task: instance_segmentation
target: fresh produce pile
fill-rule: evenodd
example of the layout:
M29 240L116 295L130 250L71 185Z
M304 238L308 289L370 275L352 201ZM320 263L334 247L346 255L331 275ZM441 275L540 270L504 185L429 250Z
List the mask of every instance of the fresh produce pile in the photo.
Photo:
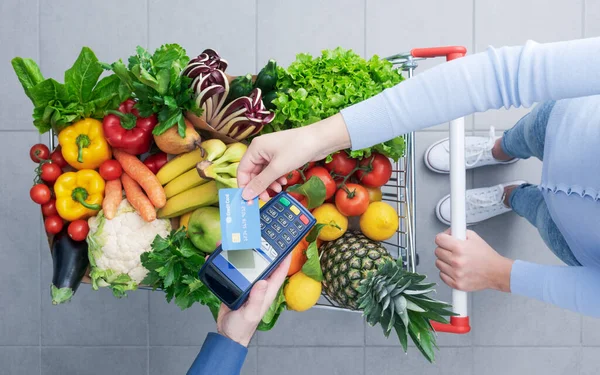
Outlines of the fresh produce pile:
M339 49L325 51L317 59L303 53L286 69L269 60L257 75L230 76L226 72L229 63L210 48L190 60L182 46L166 43L151 54L139 46L127 62L101 63L90 48L84 47L72 67L65 72L64 83L43 76L34 60L17 57L11 63L27 95L33 102L33 123L41 134L52 130L58 137L58 146L53 150L42 144L33 145L29 155L37 166L30 198L40 205L55 267L50 291L54 305L70 301L82 281L91 283L93 289L110 288L117 298L143 286L163 291L168 302L173 301L183 310L197 303L206 304L216 318L221 302L198 280L198 271L221 237L218 189L237 186L237 169L251 139L260 134L306 125L332 115L403 80L401 74L376 56L367 61L351 51ZM447 304L429 298L435 284L424 283L424 276L402 270L402 260L394 261L381 244L397 234L399 221L396 209L382 201L382 188L392 176L392 162L403 156L405 140L401 137L365 150L341 151L286 174L286 190L311 211L319 224L294 248L287 279L258 329L271 330L284 310L305 311L313 307L323 293L342 307L362 310L369 324L381 324L386 336L394 329L406 352L409 335L429 361L434 361L435 334L429 320L444 322L451 313Z

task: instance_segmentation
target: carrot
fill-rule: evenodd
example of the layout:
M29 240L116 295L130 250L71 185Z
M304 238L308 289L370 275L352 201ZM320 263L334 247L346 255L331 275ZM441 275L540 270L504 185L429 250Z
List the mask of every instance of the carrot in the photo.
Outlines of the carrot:
M154 207L161 208L166 204L166 196L163 188L155 174L136 157L121 150L117 149L113 149L113 155L120 163L124 171L141 186L148 196Z
M142 190L139 184L127 174L123 172L121 178L126 195L128 201L138 212L143 219L148 222L151 222L156 219L156 211L151 202Z
M106 182L105 187L105 196L102 203L102 207L104 215L107 219L112 220L115 216L117 212L119 206L122 200L122 186L121 181L118 177L117 179Z

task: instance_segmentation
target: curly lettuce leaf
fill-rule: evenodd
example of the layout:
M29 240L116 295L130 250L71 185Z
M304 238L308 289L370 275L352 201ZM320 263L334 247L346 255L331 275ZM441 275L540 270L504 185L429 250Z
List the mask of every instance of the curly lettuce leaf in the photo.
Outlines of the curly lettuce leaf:
M286 69L279 67L277 84L278 96L273 102L276 108L274 121L263 129L264 133L305 126L339 113L342 109L367 99L404 80L401 74L390 62L381 59L376 55L367 61L351 50L339 48L331 50L324 50L319 57L314 58L309 54L298 54L295 61ZM375 150L395 160L403 156L404 148L402 141L397 139L363 150L353 151L352 158L368 157Z

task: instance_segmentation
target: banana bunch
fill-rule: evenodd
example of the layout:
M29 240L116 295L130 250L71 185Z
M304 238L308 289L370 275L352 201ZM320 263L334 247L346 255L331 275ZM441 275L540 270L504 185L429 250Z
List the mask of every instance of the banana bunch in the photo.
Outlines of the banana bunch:
M247 150L247 145L238 142L227 145L225 151L218 159L214 160L206 159L196 164L197 174L202 178L208 180L214 180L222 187L237 188L237 170L241 159Z
M184 154L179 155L162 167L157 174L158 181L163 185L167 200L166 205L158 211L157 216L161 218L170 218L180 216L197 208L218 203L218 189L224 185L228 187L237 187L237 167L247 148L244 143L235 143L228 145L217 139L210 139L201 143L200 148ZM209 169L207 174L201 174L200 170ZM206 167L200 169L200 164Z

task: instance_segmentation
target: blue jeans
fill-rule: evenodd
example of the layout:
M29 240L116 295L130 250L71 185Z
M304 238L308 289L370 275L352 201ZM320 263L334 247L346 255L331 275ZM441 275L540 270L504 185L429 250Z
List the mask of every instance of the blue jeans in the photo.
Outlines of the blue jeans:
M524 184L512 191L509 202L514 212L526 219L537 228L543 240L556 256L566 264L572 266L581 266L573 254L570 248L551 217L541 191L536 185ZM545 137L549 117L555 104L553 100L538 105L529 113L519 120L513 128L505 132L501 143L503 151L508 155L515 158L526 159L533 156L543 161Z

